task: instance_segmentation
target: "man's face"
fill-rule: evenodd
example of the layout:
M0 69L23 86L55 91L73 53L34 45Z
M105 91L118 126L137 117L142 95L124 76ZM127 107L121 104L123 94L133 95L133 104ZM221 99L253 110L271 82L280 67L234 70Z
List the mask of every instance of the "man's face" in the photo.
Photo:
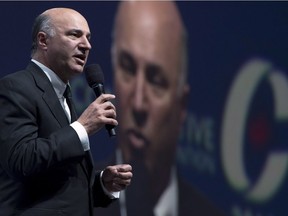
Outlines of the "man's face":
M77 74L82 73L84 67L86 63L91 46L89 41L90 39L90 32L89 27L85 19L79 14L71 12L68 12L64 15L60 17L53 17L55 30L56 35L52 37L48 37L47 42L47 53L48 67L52 69L60 77L68 80L72 77Z
M117 116L119 123L118 130L119 132L118 137L125 161L143 160L146 167L151 171L157 166L169 166L174 157L180 128L185 114L185 108L183 104L184 93L179 93L180 63L180 46L179 38L167 36L167 32L157 29L145 24L127 25L120 30L115 39L114 61L116 97L117 103Z

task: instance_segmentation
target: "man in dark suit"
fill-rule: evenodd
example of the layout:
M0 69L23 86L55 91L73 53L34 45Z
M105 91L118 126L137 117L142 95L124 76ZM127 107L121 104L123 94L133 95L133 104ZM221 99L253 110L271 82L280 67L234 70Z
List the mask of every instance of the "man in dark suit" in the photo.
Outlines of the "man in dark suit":
M119 192L129 186L132 176L132 169L130 165L126 164L105 167L104 171L94 171L90 150L90 145L88 136L94 134L106 124L117 125L115 108L109 100L114 99L115 95L103 94L91 103L78 119L77 118L69 93L69 80L78 74L82 73L91 47L90 42L90 32L88 24L84 17L74 10L66 8L54 8L46 11L36 18L33 28L32 60L25 69L2 78L0 82L0 216L7 216L93 216L93 207L109 205L112 201L119 197Z
M171 1L124 1L119 4L115 20L112 50L112 55L117 106L119 110L117 117L119 122L117 129L117 140L116 163L130 163L133 167L133 183L121 196L119 202L111 204L104 213L100 208L95 210L95 215L148 216L152 215L159 216L219 216L223 214L209 199L205 197L196 189L179 178L175 159L178 139L182 125L186 117L189 88L187 81L187 37L185 28L175 2Z

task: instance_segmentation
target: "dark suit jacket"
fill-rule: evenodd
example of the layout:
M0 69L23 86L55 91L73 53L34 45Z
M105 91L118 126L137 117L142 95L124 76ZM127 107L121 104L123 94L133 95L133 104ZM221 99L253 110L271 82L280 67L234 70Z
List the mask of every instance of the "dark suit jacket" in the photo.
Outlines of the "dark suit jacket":
M7 76L0 81L0 216L71 216L93 216L93 206L107 206L112 200L105 195L101 187L99 173L94 171L91 157L85 153L76 132L70 127L64 111L48 78L38 66L31 62L26 69Z
M177 176L178 188L178 195L174 194L178 197L178 216L224 216L225 214L206 197L200 193L197 189L187 182L183 180L180 175ZM133 215L142 216L152 216L154 206L148 205L149 201L143 194L143 190L149 190L149 188L145 188L145 184L137 182L142 180L136 177L137 171L135 174L135 166L131 166L133 167L133 180L131 185L126 189L126 193L127 197L125 198L127 203L126 205L130 205L130 209L134 209L134 211L138 213L132 213L127 210L127 216L135 216ZM104 216L108 215L115 216L121 216L120 211L120 202L115 202L108 206L106 209L100 208L95 209L94 216ZM100 168L107 166L108 163L103 161L96 164L96 167ZM129 196L128 190L134 190L134 192L130 192L134 195ZM151 208L148 212L146 208ZM113 158L112 161L116 161ZM130 203L128 204L129 199Z

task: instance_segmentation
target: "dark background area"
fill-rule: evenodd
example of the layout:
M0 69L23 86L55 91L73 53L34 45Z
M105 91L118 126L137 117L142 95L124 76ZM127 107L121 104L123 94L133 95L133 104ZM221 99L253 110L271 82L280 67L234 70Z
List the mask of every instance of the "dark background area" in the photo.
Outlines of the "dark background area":
M264 171L268 156L276 149L280 150L284 155L288 154L287 147L288 116L278 120L273 113L276 100L288 101L285 97L288 93L284 93L281 99L276 99L270 84L259 87L256 94L251 99L251 112L247 113L246 126L249 131L249 123L262 112L268 113L266 128L258 129L258 133L265 134L267 130L274 131L268 141L268 148L253 150L254 142L252 132L248 131L243 135L243 145L245 149L242 158L250 184L250 188L236 189L227 178L222 161L221 136L223 125L223 118L228 95L242 67L252 59L258 58L272 65L268 74L280 73L287 84L288 57L288 2L259 1L253 2L235 2L231 1L215 2L192 2L181 1L177 2L187 28L189 39L189 82L191 86L191 92L189 104L189 115L181 136L178 155L180 170L186 179L201 190L213 201L230 215L235 216L283 216L288 215L287 198L287 169L274 193L265 201L254 201L246 198L250 189L254 187ZM25 67L30 59L31 37L31 28L35 17L46 9L53 7L68 7L78 10L88 21L92 35L92 44L93 48L90 54L88 64L93 63L100 64L105 75L106 86L109 91L113 91L110 51L112 26L114 17L118 2L114 1L47 1L35 2L15 1L9 2L0 2L1 35L0 40L1 53L0 58L0 76L17 71ZM102 160L109 156L115 147L115 140L109 138L104 130L91 139L96 141L92 148L95 160ZM82 111L92 99L86 82L82 76L72 81L79 105L78 112ZM213 148L206 147L208 138L210 142ZM214 135L207 138L207 131ZM200 134L197 139L196 133Z

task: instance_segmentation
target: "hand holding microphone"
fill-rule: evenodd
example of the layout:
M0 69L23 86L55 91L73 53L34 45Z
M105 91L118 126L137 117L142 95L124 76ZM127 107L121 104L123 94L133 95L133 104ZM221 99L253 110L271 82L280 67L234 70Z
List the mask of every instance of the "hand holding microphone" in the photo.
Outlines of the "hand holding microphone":
M118 123L116 119L116 110L114 105L109 101L115 98L115 96L111 94L105 94L104 85L104 76L100 66L97 64L93 64L85 67L84 71L86 76L87 81L89 85L93 90L96 96L96 100L90 104L86 110L82 114L78 120L85 128L88 134L92 134L96 132L101 129L104 124L106 128L110 137L116 135L115 127Z

